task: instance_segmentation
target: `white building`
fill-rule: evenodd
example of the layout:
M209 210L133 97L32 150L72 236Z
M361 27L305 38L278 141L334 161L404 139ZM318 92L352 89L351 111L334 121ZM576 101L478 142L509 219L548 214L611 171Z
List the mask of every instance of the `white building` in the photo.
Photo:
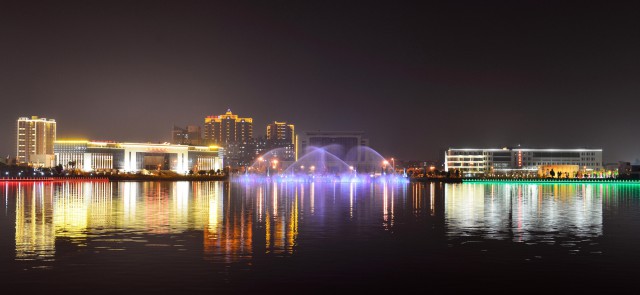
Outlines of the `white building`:
M130 172L136 172L144 169L149 170L170 170L184 174L190 170L214 170L223 169L223 162L222 149L215 146L193 146L169 144L99 142L80 140L55 141L55 157L56 165L62 165L68 168L76 168L84 171L111 170L115 169Z
M533 172L537 171L539 166L544 165L577 165L579 169L586 172L602 169L602 149L538 149L516 148L488 149L456 148L450 148L445 153L444 166L445 164L445 171L458 170L465 176L475 176L493 173L526 172Z

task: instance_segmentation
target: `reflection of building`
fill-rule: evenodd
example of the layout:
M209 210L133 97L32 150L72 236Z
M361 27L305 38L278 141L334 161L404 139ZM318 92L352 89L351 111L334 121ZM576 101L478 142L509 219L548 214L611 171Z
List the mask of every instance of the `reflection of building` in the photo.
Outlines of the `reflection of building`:
M55 141L55 147L56 163L64 166L70 165L85 171L106 170L116 169L127 171L138 171L143 169L152 170L172 170L178 172L185 172L189 170L217 170L223 168L221 149L214 146L209 147L163 144L134 143L97 142L87 141Z
M201 145L202 143L201 134L201 130L200 126L194 125L189 125L185 128L174 126L172 132L172 144L189 145Z
M37 166L51 167L53 163L54 143L56 139L56 123L54 119L39 118L35 115L30 118L26 117L20 117L17 122L17 163L28 163Z
M458 170L465 176L489 174L504 174L520 172L531 173L536 174L540 165L575 165L579 166L580 170L586 172L602 169L602 149L532 149L514 148L492 149L464 149L450 148L445 153L445 171Z
M474 231L489 238L501 239L508 238L520 241L539 238L542 232L555 236L566 236L593 237L602 235L603 223L603 212L602 187L578 185L545 185L523 184L511 185L479 184L466 184L462 185L445 185L445 218L449 234L454 236L474 234L469 231Z
M62 237L74 240L83 240L87 238L88 228L108 228L114 226L111 183L107 182L66 182L54 185L41 183L27 186L17 186L16 205L16 233L15 237L16 253L16 259L53 259L55 252L55 239Z
M224 145L228 143L248 143L252 138L252 118L241 118L236 115L232 114L231 110L227 110L226 114L215 116L209 116L205 118L204 133L204 140L209 144L213 144Z
M52 216L51 187L40 184L38 185L18 186L16 192L16 208L15 237L16 259L20 260L45 259L51 259L55 254L55 232L53 224L51 222Z
M141 243L157 245L154 241L136 238L143 234L151 233L173 240L176 234L187 233L186 238L199 236L192 231L204 231L204 254L206 259L228 262L241 261L256 255L291 254L296 244L301 209L305 193L302 185L294 191L282 190L279 184L246 187L234 186L235 191L231 193L232 186L227 182L116 182L63 182L16 185L16 210L15 239L16 259L54 259L57 239L92 248L123 249L127 243ZM313 186L307 193L313 213ZM123 234L122 239L112 239L114 230ZM129 234L137 237L128 240Z

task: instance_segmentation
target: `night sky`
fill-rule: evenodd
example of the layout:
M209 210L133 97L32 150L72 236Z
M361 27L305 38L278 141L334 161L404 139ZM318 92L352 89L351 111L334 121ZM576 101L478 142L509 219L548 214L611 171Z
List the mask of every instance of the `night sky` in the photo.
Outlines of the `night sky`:
M365 130L372 147L389 157L421 160L438 159L440 150L449 147L492 147L513 146L569 148L578 147L604 148L604 162L640 159L640 140L636 131L640 101L640 9L606 1L599 3L547 1L449 1L437 2L371 1L227 1L0 1L0 153L15 156L15 122L18 117L36 115L58 120L58 138L82 138L125 141L169 141L172 125L203 124L204 116L222 114L228 108L243 117L254 117L254 135L264 135L267 123L275 120L293 122L298 130Z

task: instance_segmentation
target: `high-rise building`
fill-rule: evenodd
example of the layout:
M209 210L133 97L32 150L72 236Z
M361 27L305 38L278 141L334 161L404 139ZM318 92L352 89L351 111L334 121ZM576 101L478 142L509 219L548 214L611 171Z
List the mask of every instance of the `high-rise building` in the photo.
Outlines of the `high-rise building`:
M216 116L209 116L205 118L204 133L204 139L208 145L209 144L225 145L229 143L237 143L241 144L250 142L253 136L252 127L253 118L241 118L233 114L229 108L225 114Z
M273 142L278 142L295 144L295 129L293 124L289 124L286 122L281 122L275 121L272 123L267 125L267 140Z
M294 125L286 122L281 122L275 121L272 123L267 125L266 144L266 150L271 150L283 161L293 161L297 160L297 138Z
M198 145L202 144L201 130L200 126L194 125L189 125L185 128L180 127L174 125L172 132L172 144L193 145Z
M44 166L48 167L52 166L54 157L54 142L56 139L56 123L54 119L40 118L35 115L30 118L26 117L20 117L17 122L17 136L16 147L17 153L16 158L18 164L30 164L38 166Z

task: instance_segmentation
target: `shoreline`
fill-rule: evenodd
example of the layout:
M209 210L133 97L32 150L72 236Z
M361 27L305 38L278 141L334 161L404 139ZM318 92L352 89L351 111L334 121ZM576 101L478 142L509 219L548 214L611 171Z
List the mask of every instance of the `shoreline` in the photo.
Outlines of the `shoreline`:
M19 178L15 177L7 178L0 178L0 182L47 182L70 181L107 181L111 182L132 181L220 181L229 180L227 175L208 176L194 175L162 176L144 175L111 175L107 176L61 176L39 177L31 177Z
M461 183L533 183L542 184L546 183L550 184L567 183L569 184L574 183L605 183L636 184L640 184L640 179L627 179L605 178L582 178L566 179L544 178L465 178L461 179Z

